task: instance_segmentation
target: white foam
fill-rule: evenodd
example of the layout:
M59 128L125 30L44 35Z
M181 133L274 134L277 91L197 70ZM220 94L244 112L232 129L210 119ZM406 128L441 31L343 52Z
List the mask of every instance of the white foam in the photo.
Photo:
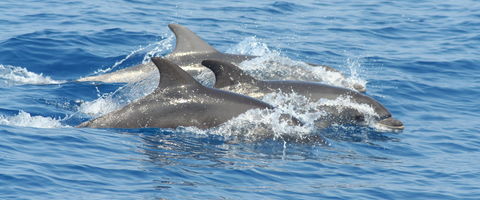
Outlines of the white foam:
M281 111L297 118L307 125L310 126L314 126L315 120L319 118L328 114L324 111L320 109L318 103L312 102L307 98L305 96L294 93L287 93L277 92L275 93L271 93L266 95L261 98L261 100L274 106Z
M361 85L365 87L366 81L362 80L358 75L356 69L360 66L359 62L351 62L347 63L347 66L350 70L351 77L345 78L340 72L328 71L324 68L319 66L313 66L304 62L293 60L283 55L277 51L269 49L267 45L261 42L255 37L248 37L226 52L231 53L260 56L254 59L242 62L239 67L258 79L269 80L293 80L316 81L336 86L354 89L354 85Z
M154 73L149 76L145 79L138 82L130 83L117 89L117 90L111 93L99 94L99 96L96 100L84 102L79 106L78 111L89 115L97 117L108 113L118 109L132 102L149 94L154 91L158 84L159 80L159 73Z
M283 119L283 112L277 109L271 110L266 110L252 109L240 115L233 120L231 120L214 129L217 134L221 134L228 137L238 137L245 138L249 140L255 140L263 138L267 138L280 139L284 136L288 135L301 138L300 137L311 134L314 129L310 126L296 126Z
M260 41L255 37L247 37L239 43L233 47L227 50L226 53L234 54L249 55L258 56L262 56L271 53L271 51L266 44Z
M150 60L152 57L156 57L161 56L166 54L173 49L175 38L173 34L171 34L165 39L155 43L154 46L154 48L147 52L144 56L142 63L146 63L152 61Z
M375 119L378 115L370 105L354 102L351 96L340 96L335 99L320 99L314 103L304 96L293 93L286 94L281 92L274 93L271 93L263 96L261 100L275 106L283 112L296 117L309 126L315 126L316 120L321 119L327 119L331 116L332 112L340 112L345 109L352 109L357 111L365 117L365 125L375 128L378 126ZM330 123L336 123L336 119L332 118ZM325 109L326 107L336 109L332 110Z
M0 124L4 125L15 126L25 127L46 128L55 128L68 127L61 124L60 119L55 119L50 117L36 116L31 116L31 114L23 111L20 111L18 115L12 116L6 116L0 115Z
M45 76L42 74L38 74L28 71L26 68L8 65L0 65L0 79L3 83L5 85L10 85L33 84L60 84L66 82L64 81L59 81L51 79L49 76Z
M354 88L354 85L360 85L364 88L366 88L367 81L361 78L359 72L362 68L361 59L357 57L350 57L345 61L345 65L349 70L351 75L344 80L343 79L342 85L344 85L348 88Z
M105 95L93 101L91 101L83 102L80 106L78 110L83 113L93 116L97 117L105 114L120 108L120 105L115 102L110 95Z
M315 129L314 127L307 125L294 125L290 123L288 119L285 119L284 114L281 110L277 109L270 110L262 109L252 109L216 127L207 130L203 130L193 127L189 127L178 129L176 130L184 130L198 134L213 134L223 136L229 141L242 141L253 142L265 139L283 140L286 136L300 139L313 133Z

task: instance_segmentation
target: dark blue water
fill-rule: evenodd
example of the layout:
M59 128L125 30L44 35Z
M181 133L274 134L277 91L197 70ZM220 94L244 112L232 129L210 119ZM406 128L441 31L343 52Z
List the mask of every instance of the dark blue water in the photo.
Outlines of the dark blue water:
M19 1L5 0L0 3L0 137L0 199L298 199L480 199L480 74L480 2L475 0L447 1L320 1L275 2L251 1L164 2L131 0L117 1ZM170 23L178 23L188 27L221 51L256 54L264 57L325 64L338 68L355 82L366 83L367 94L381 102L407 127L401 132L380 131L370 127L333 127L317 132L327 138L329 145L296 143L286 143L278 139L230 141L227 132L207 133L188 129L183 130L144 129L126 130L77 129L72 126L114 109L151 91L151 85L98 84L70 82L74 79L138 64L151 55L165 55L173 49L175 39L166 26ZM266 78L272 74L263 67L258 73ZM297 74L299 80L309 74Z

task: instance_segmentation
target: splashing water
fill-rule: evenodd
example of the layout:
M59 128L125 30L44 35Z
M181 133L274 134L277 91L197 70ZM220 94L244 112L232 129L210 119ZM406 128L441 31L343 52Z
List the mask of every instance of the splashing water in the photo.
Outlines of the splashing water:
M111 94L107 94L93 101L86 102L82 103L78 109L80 112L96 117L103 115L118 109L122 106L116 102L112 97Z
M152 57L156 57L164 55L169 51L173 50L173 46L175 38L173 34L171 34L165 39L160 41L154 44L155 46L153 49L146 53L142 61L143 64L150 62Z
M160 78L158 73L153 73L146 78L138 82L130 83L117 89L117 90L111 93L103 94L98 94L99 98L93 101L82 103L77 111L96 117L97 117L108 113L118 109L138 99L151 93L157 86ZM143 64L150 62L150 58L162 55L173 48L174 35L172 34L164 39L133 51L123 59L117 62L111 67L101 72L104 73L110 71L132 57L132 55L144 52L149 49L151 49L145 53L142 63Z
M31 114L23 111L19 111L18 115L12 116L6 116L0 115L0 124L2 125L17 126L24 127L45 128L64 128L69 126L65 126L60 123L61 119L56 119L48 117L38 116L31 116Z
M26 84L60 84L66 82L64 81L59 81L51 79L49 76L44 76L41 74L37 74L29 71L25 68L8 65L0 65L0 85L6 85L6 86Z
M243 40L235 46L227 50L226 53L235 54L249 55L258 56L262 56L271 53L271 51L265 43L260 42L257 38L253 36L254 37L248 37Z
M150 62L150 58L165 55L167 51L173 49L173 42L175 37L171 33L167 38L147 45L144 47L140 47L136 49L131 52L124 58L116 62L112 66L105 69L100 69L94 72L93 74L101 74L109 72L113 70L122 64L126 61L130 59L135 55L142 53L146 53L145 54L142 60L142 64L144 64Z
M350 70L351 77L345 78L340 72L328 71L323 67L313 66L304 62L293 60L283 55L277 51L269 49L267 45L259 41L254 37L248 37L232 48L226 51L229 53L234 53L259 56L253 59L242 62L239 67L256 78L264 80L298 80L322 82L331 85L353 89L356 84L365 87L366 81L361 79L356 72L356 68L360 66L360 62L350 62L350 58L347 63L347 65Z
M283 119L284 113L280 110L275 109L273 110L264 110L254 109L248 111L212 130L212 133L220 134L228 138L236 140L241 139L241 140L245 139L248 141L253 141L268 138L272 138L275 140L281 139L286 136L292 136L298 138L309 135L314 131L313 127L306 125L293 125L286 120Z
M149 76L145 79L138 82L130 83L117 89L117 90L111 93L102 94L101 96L99 93L99 98L93 101L85 102L80 105L78 111L89 115L97 117L108 113L118 109L132 102L153 92L157 86L159 81L159 73L154 73Z
M308 125L292 125L289 120L284 118L285 114L282 110L278 109L269 110L265 109L252 109L244 113L216 127L206 130L202 130L195 127L184 127L176 129L179 131L185 131L203 135L208 135L210 134L222 136L229 142L255 142L267 139L289 141L294 140L299 141L304 139L313 134L316 129L315 127ZM326 141L323 140L319 141L310 141L313 142L318 142L325 143Z
M268 94L262 97L261 100L275 106L283 112L296 117L309 126L318 126L318 120L324 120L328 121L328 124L321 124L324 126L329 126L333 124L341 123L341 119L334 118L335 113L340 113L344 110L349 109L355 110L362 114L365 118L363 125L369 126L373 128L377 128L377 124L375 118L379 116L370 105L358 103L354 102L351 96L340 96L335 99L320 99L315 102L310 101L307 97L294 93L287 93L277 92Z
M361 68L361 59L357 57L350 57L345 61L345 65L350 71L350 76L346 78L346 79L342 81L342 85L344 85L348 88L354 88L355 83L356 84L360 85L364 88L366 88L367 81L361 78L360 77L360 73L358 72Z
M306 126L314 126L315 120L319 118L327 115L328 113L320 109L318 104L312 102L305 96L294 93L288 93L276 92L274 93L270 93L263 96L261 100L265 102L275 106L283 112L288 114L294 116L303 122Z

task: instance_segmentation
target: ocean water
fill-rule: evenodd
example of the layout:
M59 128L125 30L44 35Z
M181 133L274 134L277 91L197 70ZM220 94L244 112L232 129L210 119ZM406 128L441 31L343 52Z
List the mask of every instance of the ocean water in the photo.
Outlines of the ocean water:
M310 1L185 1L181 2L124 0L112 1L3 0L0 4L0 179L0 199L353 199L480 199L480 74L480 0L443 1ZM383 103L407 128L399 132L380 130L371 126L333 126L319 130L311 127L293 128L277 122L275 113L248 113L214 130L203 131L190 128L170 129L80 129L74 127L82 122L112 111L151 92L155 87L158 75L134 84L79 83L72 80L91 75L114 71L144 62L152 55L165 55L174 49L175 39L166 26L170 23L179 23L191 29L220 51L258 55L259 59L244 69L260 78L314 80L319 77L330 84L338 84L336 76L311 68L268 66L265 61L277 60L285 64L303 62L325 64L334 67L346 75L346 82L366 85L368 95ZM301 113L310 105L295 95L274 94L263 99L308 120L314 118L316 113ZM275 134L286 132L292 134L317 134L326 138L326 143L286 142ZM268 124L273 137L265 137L254 128L260 123ZM348 100L340 99L331 103L341 105L348 104Z

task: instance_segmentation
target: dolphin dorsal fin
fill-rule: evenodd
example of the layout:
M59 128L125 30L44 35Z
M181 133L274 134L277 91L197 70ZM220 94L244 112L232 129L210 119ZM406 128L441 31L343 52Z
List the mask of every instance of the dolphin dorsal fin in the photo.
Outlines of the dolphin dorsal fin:
M201 63L208 68L214 72L216 80L214 87L217 88L221 88L241 83L251 83L257 81L256 79L246 73L242 70L236 66L230 63L216 60L205 60Z
M160 75L160 81L157 89L168 88L166 87L185 86L195 86L202 87L202 85L198 82L189 74L179 67L179 66L172 62L158 57L153 57L155 58L151 58L152 62L155 64L159 71Z
M187 28L178 24L169 24L168 26L173 33L175 34L176 40L176 46L172 54L184 54L200 52L203 53L214 53L219 52L203 40L193 32Z

